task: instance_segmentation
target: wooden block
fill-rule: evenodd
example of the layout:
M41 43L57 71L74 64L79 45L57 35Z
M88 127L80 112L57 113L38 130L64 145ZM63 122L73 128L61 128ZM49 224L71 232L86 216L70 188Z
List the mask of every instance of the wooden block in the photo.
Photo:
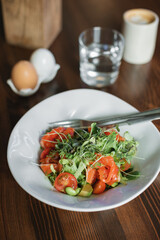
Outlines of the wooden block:
M42 47L48 48L55 39L61 30L62 24L62 0L15 0L9 1L11 0L2 0L2 7L5 35L7 42L14 45L21 46L28 48L34 49Z

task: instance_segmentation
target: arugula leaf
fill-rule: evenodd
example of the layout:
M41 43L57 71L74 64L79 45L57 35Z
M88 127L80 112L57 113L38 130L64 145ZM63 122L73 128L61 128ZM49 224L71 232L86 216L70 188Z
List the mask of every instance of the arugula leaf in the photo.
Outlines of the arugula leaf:
M129 180L133 180L138 178L140 176L140 172L138 171L134 171L129 173L124 173L125 177Z
M77 179L78 179L82 172L82 171L86 169L86 165L81 161L77 170L74 174L74 175L76 178Z

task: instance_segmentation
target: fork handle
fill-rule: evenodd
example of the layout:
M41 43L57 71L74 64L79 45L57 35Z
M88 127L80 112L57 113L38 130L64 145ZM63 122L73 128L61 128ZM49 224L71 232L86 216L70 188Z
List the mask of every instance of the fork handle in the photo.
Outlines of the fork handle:
M116 117L112 117L98 121L96 121L97 125L100 126L114 125L118 124L119 125L129 124L129 125L141 122L150 121L158 119L160 119L160 108L155 109L149 110L142 112L140 112L129 114L124 115Z

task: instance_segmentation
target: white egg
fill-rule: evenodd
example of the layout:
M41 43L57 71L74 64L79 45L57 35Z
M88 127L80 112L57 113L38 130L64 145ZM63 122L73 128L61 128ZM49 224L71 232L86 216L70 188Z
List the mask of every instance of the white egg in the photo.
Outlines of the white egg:
M40 49L35 50L32 54L30 58L30 61L34 66L37 72L39 79L40 82L42 82L46 83L52 80L56 76L57 72L60 67L58 64L56 64L55 58L51 51L48 51L50 50L44 48L40 48Z

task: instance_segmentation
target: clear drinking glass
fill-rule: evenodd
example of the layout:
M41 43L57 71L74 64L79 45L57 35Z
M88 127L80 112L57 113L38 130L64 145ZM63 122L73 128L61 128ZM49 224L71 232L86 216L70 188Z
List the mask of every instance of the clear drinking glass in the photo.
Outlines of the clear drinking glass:
M118 76L122 57L124 48L124 39L121 33L115 30L98 27L96 27L86 30L80 34L79 39L79 43L80 65L80 75L82 80L88 85L96 87L102 87L107 86L114 83Z

